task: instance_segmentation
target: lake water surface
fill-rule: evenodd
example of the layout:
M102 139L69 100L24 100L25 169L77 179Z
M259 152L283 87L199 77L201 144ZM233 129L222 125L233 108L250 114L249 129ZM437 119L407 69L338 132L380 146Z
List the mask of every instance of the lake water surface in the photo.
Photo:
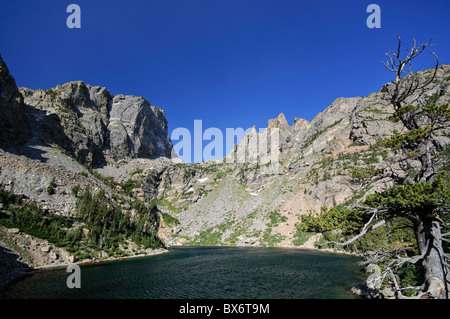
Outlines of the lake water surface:
M84 298L107 299L283 299L337 299L358 298L350 292L350 288L364 278L357 257L301 249L238 247L176 247L166 254L126 260L86 265L81 266L81 289L69 289L65 283L69 274L65 268L38 271L11 285L0 297L5 298L52 298L75 299Z

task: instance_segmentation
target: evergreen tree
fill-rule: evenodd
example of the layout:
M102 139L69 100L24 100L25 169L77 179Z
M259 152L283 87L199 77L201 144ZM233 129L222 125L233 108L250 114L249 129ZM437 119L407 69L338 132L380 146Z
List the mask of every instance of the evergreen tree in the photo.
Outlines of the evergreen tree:
M416 278L410 274L412 269L421 274L421 283L415 287L407 287L417 292L416 297L442 298L449 299L449 261L448 247L450 231L449 214L450 209L449 146L439 142L438 136L447 135L450 127L450 109L448 104L438 104L441 92L430 93L440 64L435 52L430 52L436 59L434 70L426 77L419 73L412 73L411 61L431 46L430 42L417 46L416 41L404 59L401 55L401 38L397 51L387 53L388 60L385 64L386 68L395 73L395 81L385 87L385 91L394 108L394 112L389 120L396 123L401 123L404 128L403 132L382 140L380 144L391 149L395 153L380 171L372 171L371 167L354 169L351 176L360 183L370 183L380 179L387 179L395 183L392 187L380 193L368 196L362 203L350 207L356 214L349 214L347 210L331 210L313 222L309 216L303 229L310 230L312 226L321 231L338 227L332 224L343 218L350 218L347 224L353 227L364 224L358 234L343 242L326 242L342 246L349 245L361 240L367 234L395 219L407 219L414 231L416 242L414 249L408 241L398 240L386 250L384 246L366 253L366 264L378 264L383 271L378 279L382 281L387 278L391 280L397 298L404 298L401 275ZM360 220L361 213L364 217Z
M403 133L397 134L380 142L384 145L391 148L395 154L387 164L383 174L374 178L391 178L395 183L393 187L381 193L370 196L360 205L356 209L371 215L371 220L378 218L379 222L371 225L372 229L382 225L388 220L397 217L406 218L412 222L418 245L418 254L410 256L404 251L400 255L397 250L382 256L381 252L373 252L367 262L384 262L384 278L391 277L397 297L403 297L402 290L396 276L398 270L407 262L418 266L423 272L423 284L414 288L419 292L418 297L449 298L449 269L448 256L443 243L448 241L445 237L450 234L444 230L448 225L447 220L450 207L450 186L448 172L445 171L441 154L444 146L437 142L436 136L444 133L450 126L450 109L448 104L438 105L439 92L432 95L427 94L436 77L439 61L436 54L432 52L436 59L436 65L430 77L426 79L411 71L411 61L431 45L430 41L417 47L415 40L413 46L405 58L401 58L401 38L399 42L398 50L387 54L389 60L385 65L391 71L395 72L395 82L387 89L395 111L389 120L402 123L405 129ZM366 233L369 228L364 228L360 235ZM409 65L409 74L403 75Z

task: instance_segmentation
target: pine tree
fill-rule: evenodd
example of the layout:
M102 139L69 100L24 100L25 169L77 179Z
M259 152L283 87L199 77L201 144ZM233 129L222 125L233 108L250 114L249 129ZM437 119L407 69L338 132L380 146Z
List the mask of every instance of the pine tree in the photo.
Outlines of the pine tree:
M390 278L397 297L404 298L398 278L399 271L408 263L415 265L423 271L423 284L413 288L418 292L415 297L449 299L449 254L444 250L449 240L445 238L450 235L448 228L448 214L450 210L450 182L448 174L448 158L441 156L448 147L439 143L435 137L446 132L450 126L450 109L448 104L438 104L440 93L428 94L436 77L439 64L438 56L433 52L429 52L436 58L436 64L430 77L425 78L418 73L413 73L411 69L411 61L432 45L431 41L417 46L416 41L404 59L401 55L401 38L399 44L396 52L387 53L388 60L385 64L386 68L395 73L395 81L388 86L386 92L395 110L389 120L403 124L404 131L389 138L382 140L381 144L392 149L395 155L387 162L383 173L368 179L368 183L383 178L388 178L394 182L394 186L380 193L368 196L365 201L353 208L370 216L369 220L364 226L359 234L338 245L348 245L359 239L369 231L384 225L390 220L397 217L406 218L412 222L418 245L418 254L412 255L410 250L398 247L389 252L381 250L374 251L367 255L367 263L381 263L384 270L379 280ZM408 74L404 75L406 68L410 68Z

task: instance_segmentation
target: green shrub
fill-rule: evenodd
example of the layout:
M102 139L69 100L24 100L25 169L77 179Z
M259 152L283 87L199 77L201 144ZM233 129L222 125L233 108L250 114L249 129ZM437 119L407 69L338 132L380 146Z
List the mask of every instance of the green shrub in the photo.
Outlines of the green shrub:
M141 183L137 181L130 179L128 179L128 180L120 184L120 185L127 195L132 196L133 194L133 189L138 188L141 186Z
M400 285L403 287L416 287L421 285L424 281L424 271L422 266L409 263L404 263L397 271L397 273ZM408 296L414 296L418 291L410 289L403 291L403 295Z
M301 231L308 232L326 232L340 229L345 234L352 234L361 229L367 219L366 215L354 210L350 210L344 207L334 208L330 209L323 207L320 214L317 216L311 215L303 215L301 219L303 221L298 226Z
M310 232L305 232L299 229L298 228L294 236L293 242L292 242L294 246L300 246L304 244L311 236L315 234L316 233Z
M56 98L60 93L57 91L56 91L49 89L51 90L47 90L45 91L47 95L51 96L52 99Z
M73 187L71 191L72 191L72 195L76 197L78 196L78 193L80 189L80 185L78 183L77 185Z
M49 184L49 186L47 188L47 192L49 195L53 195L55 194L55 190L56 186L57 186L55 181L55 177L53 177Z
M165 222L168 226L175 226L180 224L180 221L176 218L167 213L163 213L163 218Z
M104 189L100 189L96 196L97 196L97 198L101 199L105 197L105 191Z
M277 210L273 211L272 210L269 214L270 223L268 223L269 228L270 227L274 227L278 225L277 224L281 222L285 222L287 219L287 217L281 215L281 213Z

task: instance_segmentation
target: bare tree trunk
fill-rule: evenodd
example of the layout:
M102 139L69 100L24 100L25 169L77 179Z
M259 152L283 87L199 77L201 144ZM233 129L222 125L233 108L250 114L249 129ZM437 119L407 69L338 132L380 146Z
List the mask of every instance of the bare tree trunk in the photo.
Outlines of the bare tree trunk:
M428 221L422 221L417 225L416 230L420 254L423 256L423 260L422 265L424 269L425 281L422 290L428 292L431 298L444 299L448 299L448 287L446 282L447 276L447 270L445 265L444 254L441 237L441 228L438 221L434 220L430 220Z

